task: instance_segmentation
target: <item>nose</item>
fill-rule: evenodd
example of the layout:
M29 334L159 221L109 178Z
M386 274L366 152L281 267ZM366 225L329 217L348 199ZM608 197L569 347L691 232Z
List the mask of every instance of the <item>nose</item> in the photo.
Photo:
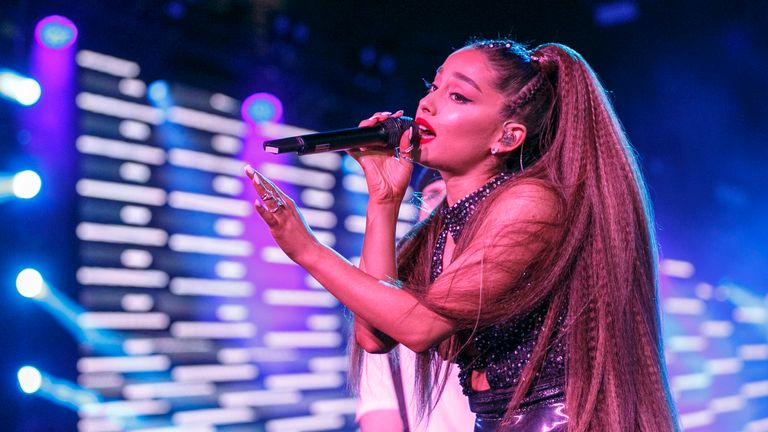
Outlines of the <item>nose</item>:
M433 93L428 93L420 99L418 106L418 112L423 113L430 114L434 114L434 105L432 101L432 97Z

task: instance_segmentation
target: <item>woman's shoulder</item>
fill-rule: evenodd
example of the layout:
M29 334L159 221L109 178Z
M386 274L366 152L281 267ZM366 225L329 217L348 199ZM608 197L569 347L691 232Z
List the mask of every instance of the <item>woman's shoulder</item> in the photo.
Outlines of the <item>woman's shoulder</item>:
M531 219L541 221L553 221L557 214L560 206L560 199L555 189L545 182L537 179L521 179L512 181L499 190L497 198L492 201L488 210L490 216L498 216L506 218L514 218Z

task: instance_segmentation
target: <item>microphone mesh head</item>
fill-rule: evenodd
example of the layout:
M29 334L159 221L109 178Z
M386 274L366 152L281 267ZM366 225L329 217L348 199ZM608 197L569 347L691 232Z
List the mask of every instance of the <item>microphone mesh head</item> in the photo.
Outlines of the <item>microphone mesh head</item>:
M404 132L411 127L413 123L413 118L403 116L398 118L389 118L382 122L381 125L387 135L387 148L397 148L401 137Z

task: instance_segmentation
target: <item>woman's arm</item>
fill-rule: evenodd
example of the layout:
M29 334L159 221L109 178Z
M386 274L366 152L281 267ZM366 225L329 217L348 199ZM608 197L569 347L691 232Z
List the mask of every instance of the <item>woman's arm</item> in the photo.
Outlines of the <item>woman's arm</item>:
M412 163L406 160L395 158L393 150L370 149L350 150L350 155L357 160L364 172L369 194L369 200L366 215L366 225L359 268L377 279L387 281L397 280L395 257L395 231L399 209L408 185L412 170ZM387 352L397 345L396 341L368 323L358 315L354 313L355 339L365 351L373 353ZM391 117L401 117L403 112L399 111L393 114L386 112L375 113L372 117L360 122L359 127L372 126ZM409 134L404 134L401 146L406 148L409 144Z
M359 269L380 280L388 280L393 281L397 279L397 275L395 259L395 230L400 203L385 203L369 202L366 219L366 227ZM382 353L390 351L397 344L395 340L372 326L355 313L355 336L358 343L366 351L372 353Z
M455 332L458 328L454 322L428 308L409 293L386 281L381 280L355 267L334 251L317 241L298 212L292 200L257 173L248 173L254 178L254 185L260 197L268 192L286 202L285 207L272 212L259 205L257 211L269 226L272 236L288 256L304 268L330 292L365 322L416 352L425 351ZM441 276L428 289L430 302L447 309L456 308L478 309L485 302L507 289L518 277L514 269L521 271L540 249L537 241L529 245L522 242L499 242L498 238L508 238L521 226L551 222L554 217L554 199L552 194L542 187L523 185L506 191L491 208L475 238L462 256L447 267ZM478 294L463 297L460 303L453 301L451 291ZM510 263L502 269L486 266L486 262L501 262Z

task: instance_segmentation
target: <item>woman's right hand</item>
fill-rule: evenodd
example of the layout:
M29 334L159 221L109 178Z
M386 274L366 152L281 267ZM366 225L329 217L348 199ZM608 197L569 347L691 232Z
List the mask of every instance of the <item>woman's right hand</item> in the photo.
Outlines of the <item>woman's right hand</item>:
M413 169L413 163L406 157L395 158L395 149L374 148L349 149L348 153L361 165L364 172L369 192L369 201L388 204L399 204L403 199L409 183ZM391 117L401 117L404 111L400 110L393 114L389 112L379 112L367 119L360 122L358 127L368 127L373 126ZM406 130L400 142L401 155L410 145L410 133Z

